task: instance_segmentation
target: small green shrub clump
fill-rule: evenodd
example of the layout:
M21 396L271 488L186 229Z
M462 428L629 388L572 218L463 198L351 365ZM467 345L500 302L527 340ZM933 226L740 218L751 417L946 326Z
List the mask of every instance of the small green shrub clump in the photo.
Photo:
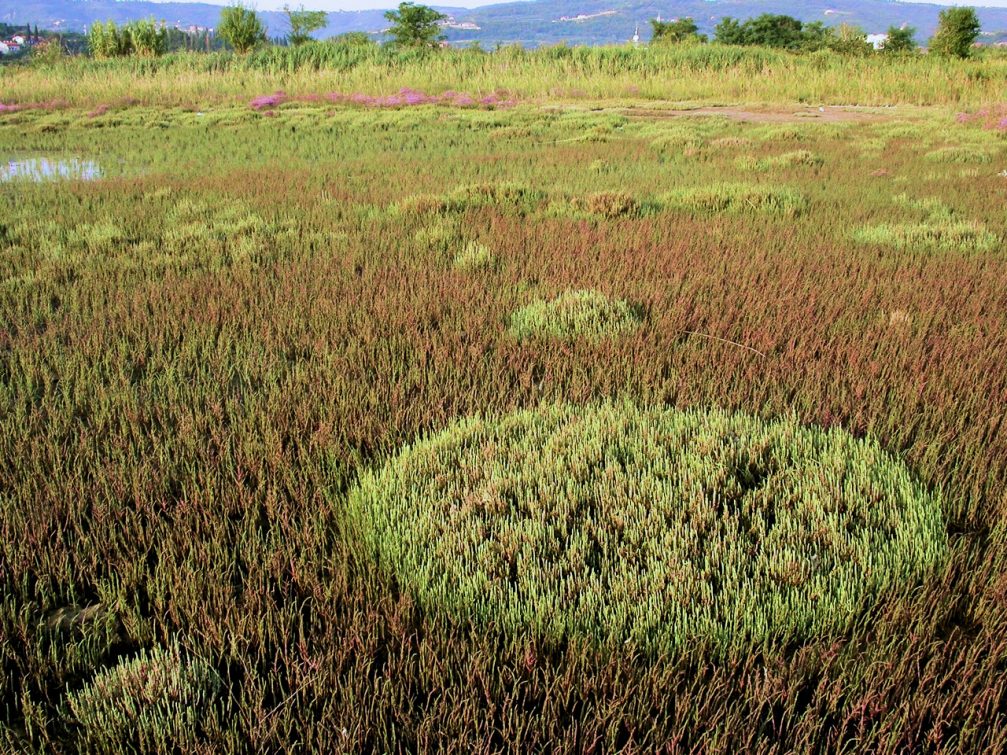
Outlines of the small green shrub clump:
M793 217L803 212L807 206L807 199L796 190L786 187L766 186L732 183L725 183L716 185L678 190L664 195L660 201L668 208L703 213L734 212L740 213L755 212L781 215Z
M715 149L728 149L751 146L752 140L745 137L737 136L726 136L713 139L708 145Z
M490 247L478 242L468 241L454 258L453 265L456 269L469 272L493 269L498 262Z
M635 330L640 324L642 319L638 310L624 300L612 300L600 292L593 290L570 290L560 294L552 300L539 299L517 310L510 318L509 332L520 340L537 336L564 339L584 337L595 339L612 336Z
M634 216L640 213L640 205L632 195L621 191L607 191L592 194L584 198L578 198L574 204L579 209L606 219L613 219L621 217Z
M90 749L114 750L131 745L146 751L169 751L192 737L220 684L219 676L204 661L184 657L177 646L167 648L158 647L149 652L142 651L134 658L100 672L82 689L67 694L66 703L70 716Z
M988 163L992 160L991 155L987 152L972 148L959 146L960 147L948 147L942 148L929 152L925 155L925 159L930 162L945 164Z
M406 199L402 204L403 209L416 213L435 213L440 214L461 213L471 209L490 206L511 214L526 215L536 210L547 197L543 192L515 183L504 182L502 183L488 183L462 186L449 193L442 195L419 195Z
M771 421L720 411L645 409L628 404L553 405L492 419L468 418L404 448L381 468L364 474L349 496L349 511L372 555L429 609L555 640L578 636L605 642L632 641L655 652L672 651L690 640L704 641L721 650L745 649L749 642L843 630L857 620L858 611L883 590L912 585L940 560L947 547L939 500L915 481L907 468L872 440L857 440L844 431L803 427L788 419Z
M764 171L805 167L819 167L824 164L824 158L808 150L795 150L778 155L759 159L750 156L739 158L736 162L737 167L748 170Z
M859 243L876 244L903 249L921 248L948 251L990 251L998 246L998 237L980 224L948 219L942 220L933 218L925 222L901 224L883 224L863 227L856 230L852 237Z
M906 193L901 193L894 196L893 200L896 205L914 212L920 213L930 220L948 219L954 214L953 209L935 197L927 197L921 198L913 197Z
M213 260L229 264L248 260L253 261L264 254L273 231L263 219L240 202L229 200L211 201L182 197L167 214L165 230L162 240L162 251L177 261L190 260Z
M423 250L443 253L447 251L460 240L460 229L456 224L442 218L438 218L434 222L419 229L415 232L413 237L418 246Z

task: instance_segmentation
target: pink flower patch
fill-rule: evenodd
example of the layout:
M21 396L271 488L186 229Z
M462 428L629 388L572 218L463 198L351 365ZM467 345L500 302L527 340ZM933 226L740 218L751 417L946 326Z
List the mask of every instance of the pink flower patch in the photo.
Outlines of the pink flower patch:
M287 100L286 94L280 90L275 93L270 95L262 95L251 100L250 105L253 109L258 110L275 107Z

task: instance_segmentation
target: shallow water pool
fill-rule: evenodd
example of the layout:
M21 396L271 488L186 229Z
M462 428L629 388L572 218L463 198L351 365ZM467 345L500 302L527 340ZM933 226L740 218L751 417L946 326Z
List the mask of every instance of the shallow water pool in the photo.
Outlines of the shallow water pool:
M0 161L0 182L23 180L38 182L53 180L83 180L88 181L100 179L103 175L100 165L94 160L71 158L30 157Z

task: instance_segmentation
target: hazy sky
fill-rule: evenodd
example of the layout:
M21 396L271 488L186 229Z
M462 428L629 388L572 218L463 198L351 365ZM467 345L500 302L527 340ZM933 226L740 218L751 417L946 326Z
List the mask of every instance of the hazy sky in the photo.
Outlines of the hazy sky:
M396 7L400 0L252 0L250 5L259 10L276 10L282 8L286 3L296 8L303 4L307 9L333 11L344 10L360 10ZM515 0L426 0L426 4L438 6L452 6L469 8ZM994 7L1007 7L1007 0L979 0L975 2L957 2L953 0L928 0L934 5L964 5ZM234 0L197 0L222 5L230 4ZM913 0L899 0L904 2ZM416 0L417 3L425 0Z
M312 10L339 11L347 11L377 9L397 7L401 0L244 0L243 4L258 10L280 10L285 4L297 9L302 5L306 8ZM418 4L423 4L440 7L446 6L464 8L471 8L505 2L512 2L516 0L413 0ZM220 5L231 5L235 0L160 0L175 2L202 2ZM1006 6L1007 0L1003 0Z

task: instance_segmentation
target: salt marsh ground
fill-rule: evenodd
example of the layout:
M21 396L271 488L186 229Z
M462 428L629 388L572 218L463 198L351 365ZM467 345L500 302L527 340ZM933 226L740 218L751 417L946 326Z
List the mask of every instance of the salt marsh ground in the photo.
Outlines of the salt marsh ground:
M676 91L659 69L633 94L630 71L597 69L560 91L443 64L368 79L364 71L191 73L94 66L80 88L67 86L71 70L5 72L0 154L18 163L89 166L86 173L13 171L0 184L0 749L28 751L263 751L995 752L1007 747L1007 369L1006 145L994 103L999 61L953 64L885 90L883 71L864 88L868 117L817 119L818 106L852 104L836 63L825 60L805 82L773 77L783 58L760 80L705 72ZM674 627L618 622L644 598L676 620ZM702 104L792 117L754 118L662 113ZM573 608L557 601L578 573L591 575ZM458 577L438 577L436 558L449 558Z

